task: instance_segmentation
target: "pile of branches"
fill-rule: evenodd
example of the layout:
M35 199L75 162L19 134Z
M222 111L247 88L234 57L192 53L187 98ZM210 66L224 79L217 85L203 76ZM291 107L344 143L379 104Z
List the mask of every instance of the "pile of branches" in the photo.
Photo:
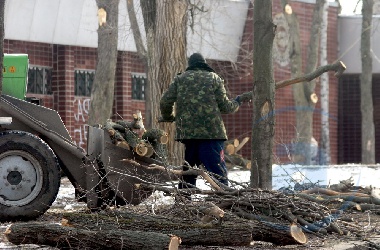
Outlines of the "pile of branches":
M196 188L178 189L173 185L164 185L141 183L136 188L142 192L147 191L157 191L176 200L173 204L163 206L147 205L147 209L139 210L131 206L112 208L96 213L86 211L63 214L61 224L50 224L34 222L12 224L7 230L6 235L9 241L15 244L24 244L28 243L48 245L61 248L124 249L178 249L179 245L188 246L249 246L253 241L268 242L279 245L307 244L309 235L325 238L332 235L340 237L350 236L363 237L363 234L379 233L375 231L365 231L354 222L348 215L351 210L364 211L371 208L377 210L380 203L379 199L367 194L368 190L356 190L355 192L337 191L328 188L314 187L299 191L286 192L251 188L247 185L231 181L229 187L220 185L206 172L201 169L190 169L192 175L195 171L210 184L210 190L203 190ZM187 171L171 169L165 170L177 175L187 175ZM140 167L160 168L160 166L153 165ZM351 187L346 180L344 185Z

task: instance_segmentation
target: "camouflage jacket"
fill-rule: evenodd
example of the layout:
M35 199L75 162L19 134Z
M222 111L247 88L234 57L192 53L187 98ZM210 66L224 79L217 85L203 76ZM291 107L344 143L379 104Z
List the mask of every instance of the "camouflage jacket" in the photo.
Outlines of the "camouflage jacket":
M164 120L172 120L174 115L175 116L176 132L176 140L191 139L218 139L227 140L226 131L221 114L233 113L237 111L239 107L238 101L228 99L224 85L224 80L215 73L201 70L189 70L179 75L178 74L163 95L160 104L161 114ZM175 104L175 115L174 114L174 102Z

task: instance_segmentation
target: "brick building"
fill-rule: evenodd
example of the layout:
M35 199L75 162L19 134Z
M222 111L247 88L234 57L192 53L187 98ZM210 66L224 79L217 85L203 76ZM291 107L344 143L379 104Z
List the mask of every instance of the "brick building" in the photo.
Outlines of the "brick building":
M36 0L32 1L13 0L6 3L6 34L4 46L4 53L27 53L30 61L27 96L42 98L42 105L58 111L74 141L82 148L86 143L86 124L90 98L90 88L95 73L96 61L96 40L88 38L96 36L96 27L90 20L96 19L96 4L89 5L89 1L49 1L56 13L48 13L49 6ZM217 3L220 8L215 8L212 18L225 21L211 28L228 33L215 44L201 42L193 30L188 42L188 53L199 52L203 53L211 65L224 77L230 98L252 89L252 64L253 14L251 1L208 0L210 5ZM125 42L119 46L115 88L114 118L131 119L131 114L137 110L145 111L144 92L143 88L146 78L143 65L137 55L131 35L125 34L118 37ZM276 163L289 163L288 150L296 137L295 120L295 110L291 87L276 90L276 128L274 154ZM338 159L339 152L338 143L339 139L338 122L338 80L329 73L330 89L329 114L323 114L318 103L314 113L314 137L319 142L321 128L320 121L321 115L328 115L330 123L331 163L343 162ZM290 78L290 66L286 55L286 26L283 19L280 0L273 0L273 20L281 29L283 37L276 35L274 50L274 69L276 82ZM251 135L252 113L252 106L245 104L237 113L224 116L229 138L243 138ZM306 0L291 1L293 11L297 14L300 24L303 62L307 60L306 55L314 1ZM328 46L328 61L332 62L338 58L338 7L332 2L329 7ZM69 17L62 22L62 16L66 8L72 9L72 5L79 8L72 13L66 11L67 15L81 14L81 19L77 17L71 19L78 20L79 24L73 27ZM54 27L46 27L45 33L37 25L47 25L39 15L44 15L52 20L56 16L57 22ZM243 155L250 157L250 147L249 142L242 150ZM34 14L29 19L24 12L26 7L34 10ZM120 12L126 14L125 3L121 3ZM209 31L201 30L202 37L207 37ZM31 21L30 27L17 29ZM228 17L222 13L216 13L221 10L228 11ZM76 38L66 37L73 32ZM46 38L50 31L54 33ZM317 85L316 93L320 93ZM215 46L219 50L212 50ZM122 18L121 23L127 20ZM17 19L17 23L11 22Z

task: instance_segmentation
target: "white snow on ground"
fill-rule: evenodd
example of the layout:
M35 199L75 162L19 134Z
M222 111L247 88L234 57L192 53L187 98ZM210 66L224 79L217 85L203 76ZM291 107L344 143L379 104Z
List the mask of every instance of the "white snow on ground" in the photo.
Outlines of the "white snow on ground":
M283 187L292 189L295 183L304 184L310 184L327 185L336 184L340 181L352 178L355 186L370 186L380 188L380 165L370 166L354 164L348 164L346 165L329 165L331 166L315 165L308 166L302 165L273 165L272 173L273 179L272 178L273 189L277 190ZM75 201L75 193L74 189L67 179L63 179L56 201L53 203L53 207L60 207L69 210L87 206L83 202L79 203ZM155 192L148 199L140 204L144 206L153 204L158 205L171 204L175 201L173 197L164 196L162 192ZM229 179L239 183L248 183L250 180L250 170L231 170L228 175ZM197 178L197 187L203 190L211 189L201 178Z

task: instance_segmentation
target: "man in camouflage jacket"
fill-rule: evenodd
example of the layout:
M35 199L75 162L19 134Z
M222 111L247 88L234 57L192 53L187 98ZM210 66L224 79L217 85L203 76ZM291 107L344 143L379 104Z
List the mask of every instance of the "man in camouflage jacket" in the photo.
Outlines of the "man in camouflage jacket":
M224 85L224 80L214 72L206 62L202 55L198 53L195 53L189 57L188 66L185 72L176 76L165 93L164 93L160 102L160 108L163 121L167 122L171 122L175 121L176 127L176 140L185 144L185 161L191 166L198 166L202 163L209 172L214 174L217 180L228 186L227 177L227 171L224 159L224 142L227 138L226 131L221 114L235 113L241 104L239 95L234 101L228 99ZM191 185L180 183L179 188L195 186L196 182L196 176L184 175L183 180L184 182ZM174 102L176 105L175 116L174 113ZM189 168L184 167L185 170Z

